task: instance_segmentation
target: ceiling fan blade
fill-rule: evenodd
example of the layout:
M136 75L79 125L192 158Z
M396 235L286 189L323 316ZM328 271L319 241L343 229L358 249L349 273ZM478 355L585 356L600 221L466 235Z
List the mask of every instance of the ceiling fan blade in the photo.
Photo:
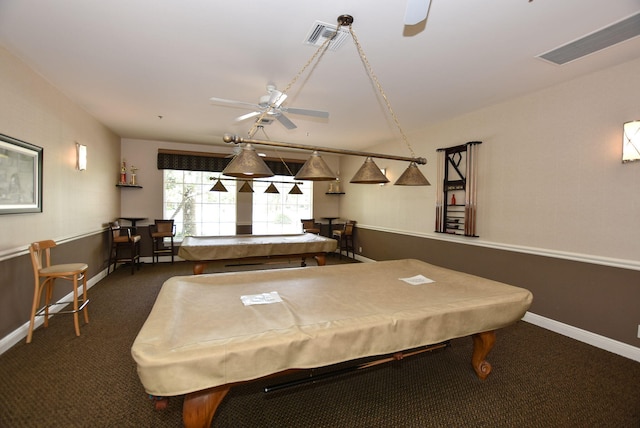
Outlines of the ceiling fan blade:
M230 106L241 107L246 107L252 109L260 109L260 106L254 103L249 103L240 101L230 100L213 97L209 99L213 103L222 104Z
M248 113L244 115L240 116L235 119L236 122L238 122L251 118L255 117L260 115L262 113L259 111L253 111L255 112Z
M294 129L298 127L290 120L285 116L282 114L281 114L277 116L277 120L282 124L288 129Z
M404 25L414 25L426 19L429 11L430 5L431 0L407 0L407 4L404 21Z
M293 114L305 115L310 116L322 118L327 118L329 117L329 113L324 111L321 111L305 109L295 108L283 107L279 110Z

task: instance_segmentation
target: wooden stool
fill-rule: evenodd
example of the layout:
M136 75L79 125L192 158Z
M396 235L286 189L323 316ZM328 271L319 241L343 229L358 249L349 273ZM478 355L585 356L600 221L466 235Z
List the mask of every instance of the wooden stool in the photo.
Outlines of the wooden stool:
M111 245L110 256L107 275L110 273L110 269L112 262L115 270L118 262L125 263L131 262L131 274L134 274L134 268L136 264L139 270L140 267L140 247L141 235L132 235L131 228L121 227L117 221L110 224L111 238ZM121 251L126 250L126 255L122 255Z
M159 261L159 256L162 254L170 254L172 264L174 261L174 245L175 227L173 219L166 220L156 219L153 225L149 225L149 231L152 241L153 248L152 259L152 263L154 264ZM170 247L166 248L164 245L164 238L170 238Z
M51 265L50 249L57 245L53 240L46 240L32 243L29 248L33 268L35 283L34 293L27 343L31 343L36 316L44 316L44 327L48 327L49 306L73 304L73 310L60 311L57 313L73 313L76 337L80 335L78 312L83 311L85 323L89 322L86 306L89 302L87 295L86 273L88 269L88 265L84 263L75 263ZM73 281L73 302L63 302L51 303L56 278ZM41 300L42 293L46 288L44 307L37 309ZM82 299L78 298L78 281L82 281ZM43 266L43 254L45 263Z

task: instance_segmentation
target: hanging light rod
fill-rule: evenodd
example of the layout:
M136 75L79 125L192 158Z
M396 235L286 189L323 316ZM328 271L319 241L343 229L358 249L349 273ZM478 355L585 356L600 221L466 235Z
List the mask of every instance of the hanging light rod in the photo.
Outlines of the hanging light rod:
M300 181L284 181L266 180L262 180L247 178L231 178L219 177L221 178L215 177L209 177L210 180L217 180L243 182L246 181L258 182L267 183L290 184L294 184L303 185L304 183Z
M252 144L304 150L313 152L311 156L294 177L299 180L322 181L335 180L337 177L320 157L319 152L365 157L365 162L350 183L371 184L390 182L371 158L377 158L409 162L408 168L394 184L409 186L425 186L430 184L416 165L426 165L426 158L416 156L402 128L380 83L374 73L352 27L354 20L351 15L344 14L339 16L337 20L340 27L348 27L351 35L368 76L377 89L397 127L400 134L412 157L391 155L343 149L335 149L331 148L265 140L253 139L267 113L276 107L275 103L263 111L254 124L248 134L248 138L243 138L236 135L226 134L223 138L223 142L238 144L245 143L243 149L222 172L224 175L242 178L257 178L274 176L273 173L256 154ZM282 92L284 96L294 83L298 80L308 67L319 62L337 32L332 37L327 38Z
M385 159L413 162L417 164L424 165L427 163L427 159L422 157L409 157L376 153L367 152L344 149L340 149L291 143L266 140L250 139L241 137L237 135L225 134L222 140L226 143L231 143L238 144L245 143L296 149L328 153Z

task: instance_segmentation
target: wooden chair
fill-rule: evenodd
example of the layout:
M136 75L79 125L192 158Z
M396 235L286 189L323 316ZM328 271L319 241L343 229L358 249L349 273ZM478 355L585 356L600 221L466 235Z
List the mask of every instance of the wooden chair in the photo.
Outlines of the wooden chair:
M159 256L162 254L170 254L172 264L174 261L174 245L175 227L173 219L168 220L156 219L153 225L149 225L149 231L152 241L153 250L152 257L152 263L154 264L159 261ZM170 238L170 247L165 247L164 242L164 238Z
M315 219L301 219L302 226L304 234L305 233L309 233L320 234L320 229L316 222L315 223Z
M110 232L111 243L110 256L108 268L108 275L112 263L115 271L117 263L131 263L131 274L134 274L134 269L136 265L140 269L140 235L133 235L130 228L122 227L117 221L110 224Z
M351 251L353 257L355 258L354 249L353 230L355 226L356 221L346 221L342 230L334 230L332 233L332 238L337 240L338 242L339 255L341 260L343 250L346 250L347 257L349 257L349 251Z
M89 301L87 297L87 290L86 273L88 269L88 265L84 263L74 263L51 265L51 259L50 250L57 245L53 240L47 240L32 243L29 248L34 274L34 293L29 328L26 342L31 343L36 316L44 316L44 327L48 327L49 308L53 306L73 304L73 310L58 311L58 313L73 313L76 337L80 335L78 312L83 311L85 323L89 323L87 308ZM73 282L73 301L51 303L56 279L68 280ZM78 296L78 282L82 280L82 300ZM43 290L45 295L44 307L38 310L42 297Z

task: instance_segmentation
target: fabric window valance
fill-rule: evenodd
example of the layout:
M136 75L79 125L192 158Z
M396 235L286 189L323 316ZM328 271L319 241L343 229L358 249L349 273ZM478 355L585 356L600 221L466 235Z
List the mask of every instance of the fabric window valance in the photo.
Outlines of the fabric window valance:
M222 172L231 160L228 154L222 154L197 152L174 151L159 149L157 157L157 169L163 169L201 171ZM302 168L305 160L293 160L289 159L285 160L287 166L286 167L281 159L265 158L265 162L270 169L277 175L281 175L285 176L294 175Z

